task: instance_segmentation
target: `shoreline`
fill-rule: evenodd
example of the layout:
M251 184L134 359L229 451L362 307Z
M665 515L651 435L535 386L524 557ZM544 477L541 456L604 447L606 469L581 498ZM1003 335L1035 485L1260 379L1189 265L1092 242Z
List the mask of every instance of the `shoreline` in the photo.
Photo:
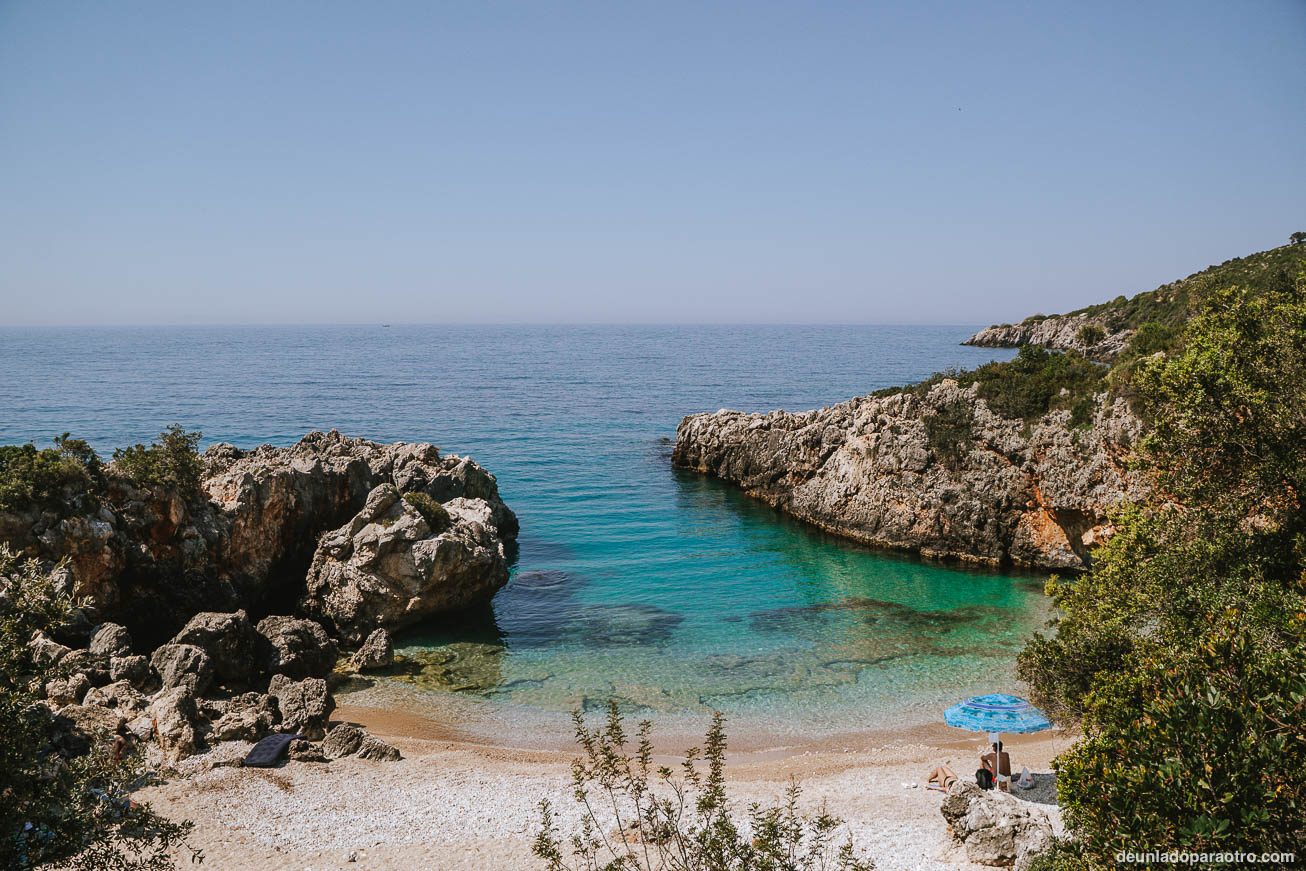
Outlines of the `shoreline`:
M401 869L430 867L455 871L525 871L542 867L529 851L538 823L538 802L548 798L565 833L578 822L571 795L570 764L577 752L569 731L503 730L495 741L452 724L407 711L342 703L332 721L357 723L402 750L402 761L378 762L349 757L324 764L289 762L277 769L242 769L213 764L240 757L249 745L233 742L186 761L186 776L143 790L139 796L167 815L197 821L190 843L204 851L207 867L278 871L282 869ZM857 848L882 870L976 868L951 841L938 809L943 794L925 788L924 779L933 764L947 763L965 780L974 771L983 737L939 724L795 740L749 729L743 721L734 724L727 759L728 788L737 807L778 802L792 777L803 787L802 809L811 814L823 805L844 820ZM1059 731L1011 738L1013 764L1045 774L1054 755L1068 746L1073 736ZM660 731L654 724L655 763L676 763L686 747L702 740ZM1031 795L1061 829L1058 808L1042 803L1054 795L1051 780L1044 775Z

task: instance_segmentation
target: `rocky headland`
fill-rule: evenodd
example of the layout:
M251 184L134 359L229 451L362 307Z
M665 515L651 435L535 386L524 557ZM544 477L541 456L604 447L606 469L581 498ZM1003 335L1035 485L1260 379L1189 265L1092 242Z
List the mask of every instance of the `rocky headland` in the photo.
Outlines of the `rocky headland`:
M305 736L290 752L306 759L358 752L373 759L394 758L394 750L367 735L327 733L332 709L331 682L341 647L361 647L341 670L385 669L392 659L389 631L488 601L508 580L508 566L518 529L516 517L500 498L494 476L470 459L443 454L431 444L382 444L332 433L312 432L290 448L265 446L247 451L219 443L198 457L202 472L197 489L134 482L109 465L50 499L0 511L0 545L55 572L56 581L77 603L69 622L30 640L33 660L58 676L38 689L72 749L106 735L144 743L157 762L174 763L212 744L285 732Z
M996 414L974 386L944 378L925 391L906 390L888 395L869 395L816 411L752 413L725 410L686 417L678 428L672 461L677 467L705 473L739 485L747 494L825 530L870 545L995 566L1009 565L1075 571L1086 566L1089 550L1107 533L1111 509L1140 496L1142 484L1127 471L1126 457L1142 426L1124 400L1097 395L1088 426L1073 426L1069 410L1051 411L1032 423Z
M1059 351L1074 351L1096 360L1107 361L1115 359L1126 346L1136 331L1133 327L1120 326L1109 317L1082 314L1037 316L1015 324L994 325L981 330L964 341L965 345L981 347L1012 348L1032 345Z

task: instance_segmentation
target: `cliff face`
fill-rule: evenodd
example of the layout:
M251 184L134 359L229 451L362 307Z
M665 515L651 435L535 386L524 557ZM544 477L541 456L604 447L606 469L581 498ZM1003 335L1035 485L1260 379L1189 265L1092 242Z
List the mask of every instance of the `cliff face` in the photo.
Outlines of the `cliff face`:
M1033 345L1061 351L1077 351L1092 359L1107 361L1115 359L1136 331L1130 328L1113 328L1106 318L1078 314L1025 320L1020 323L990 326L971 336L963 344L972 346L1010 348Z
M246 608L252 613L284 613L293 609L305 592L305 578L322 534L341 526L363 508L373 490L384 485L402 493L419 491L440 502L458 499L473 502L485 519L476 535L491 549L500 552L518 533L517 519L499 496L494 476L469 459L448 455L427 444L382 444L332 433L313 432L290 448L263 446L247 452L222 443L209 448L202 457L205 471L201 494L187 498L162 486L136 487L114 478L94 505L88 499L69 499L78 509L60 513L36 509L18 513L0 513L0 539L22 553L53 563L67 557L70 589L100 617L124 622L133 634L149 641L170 635L195 612ZM501 585L506 575L485 586L489 595Z
M882 397L862 397L829 408L800 413L749 414L727 410L684 418L678 429L673 464L739 484L746 493L828 531L868 544L987 564L1075 570L1085 567L1088 550L1106 531L1107 513L1114 505L1141 497L1141 484L1125 472L1124 457L1141 428L1124 401L1099 397L1091 427L1072 430L1068 412L1052 412L1032 425L998 416L969 388L945 379L923 396L905 392Z

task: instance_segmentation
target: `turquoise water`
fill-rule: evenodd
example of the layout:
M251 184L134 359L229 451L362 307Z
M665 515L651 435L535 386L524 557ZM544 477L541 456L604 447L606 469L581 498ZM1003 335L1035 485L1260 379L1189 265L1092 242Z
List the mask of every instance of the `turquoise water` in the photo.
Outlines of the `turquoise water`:
M968 692L1011 688L1011 655L1044 618L1040 580L920 562L847 544L786 519L719 482L670 469L670 440L683 414L726 407L760 410L814 408L946 368L1010 357L1010 352L960 347L970 327L364 327L0 329L0 442L43 441L67 429L103 450L148 438L173 421L205 431L205 441L287 444L315 427L383 440L433 441L447 451L470 454L493 471L523 526L513 578L485 619L418 628L398 639L404 663L378 686L420 697L461 697L492 705L551 712L599 705L614 695L633 709L671 714L719 708L738 716L783 719L820 728L894 720Z

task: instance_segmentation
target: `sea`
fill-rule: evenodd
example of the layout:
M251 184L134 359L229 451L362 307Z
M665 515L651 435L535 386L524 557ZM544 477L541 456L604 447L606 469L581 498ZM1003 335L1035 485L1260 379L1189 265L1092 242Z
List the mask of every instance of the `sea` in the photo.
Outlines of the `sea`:
M887 386L911 383L936 371L1010 358L1011 351L961 346L976 326L471 326L377 324L356 326L0 328L0 443L45 443L67 431L102 451L150 439L172 422L203 432L203 443L289 445L311 430L333 429L371 439L433 442L446 452L472 456L496 475L502 496L521 519L521 533L510 580L485 613L411 628L395 638L400 661L392 673L357 681L342 692L356 704L386 704L449 713L492 730L603 708L611 698L631 714L697 723L712 710L759 729L806 735L937 722L946 704L979 692L1015 690L1014 655L1049 617L1042 577L965 568L854 545L794 521L717 480L673 469L669 457L682 416L725 408L753 411L817 409Z

